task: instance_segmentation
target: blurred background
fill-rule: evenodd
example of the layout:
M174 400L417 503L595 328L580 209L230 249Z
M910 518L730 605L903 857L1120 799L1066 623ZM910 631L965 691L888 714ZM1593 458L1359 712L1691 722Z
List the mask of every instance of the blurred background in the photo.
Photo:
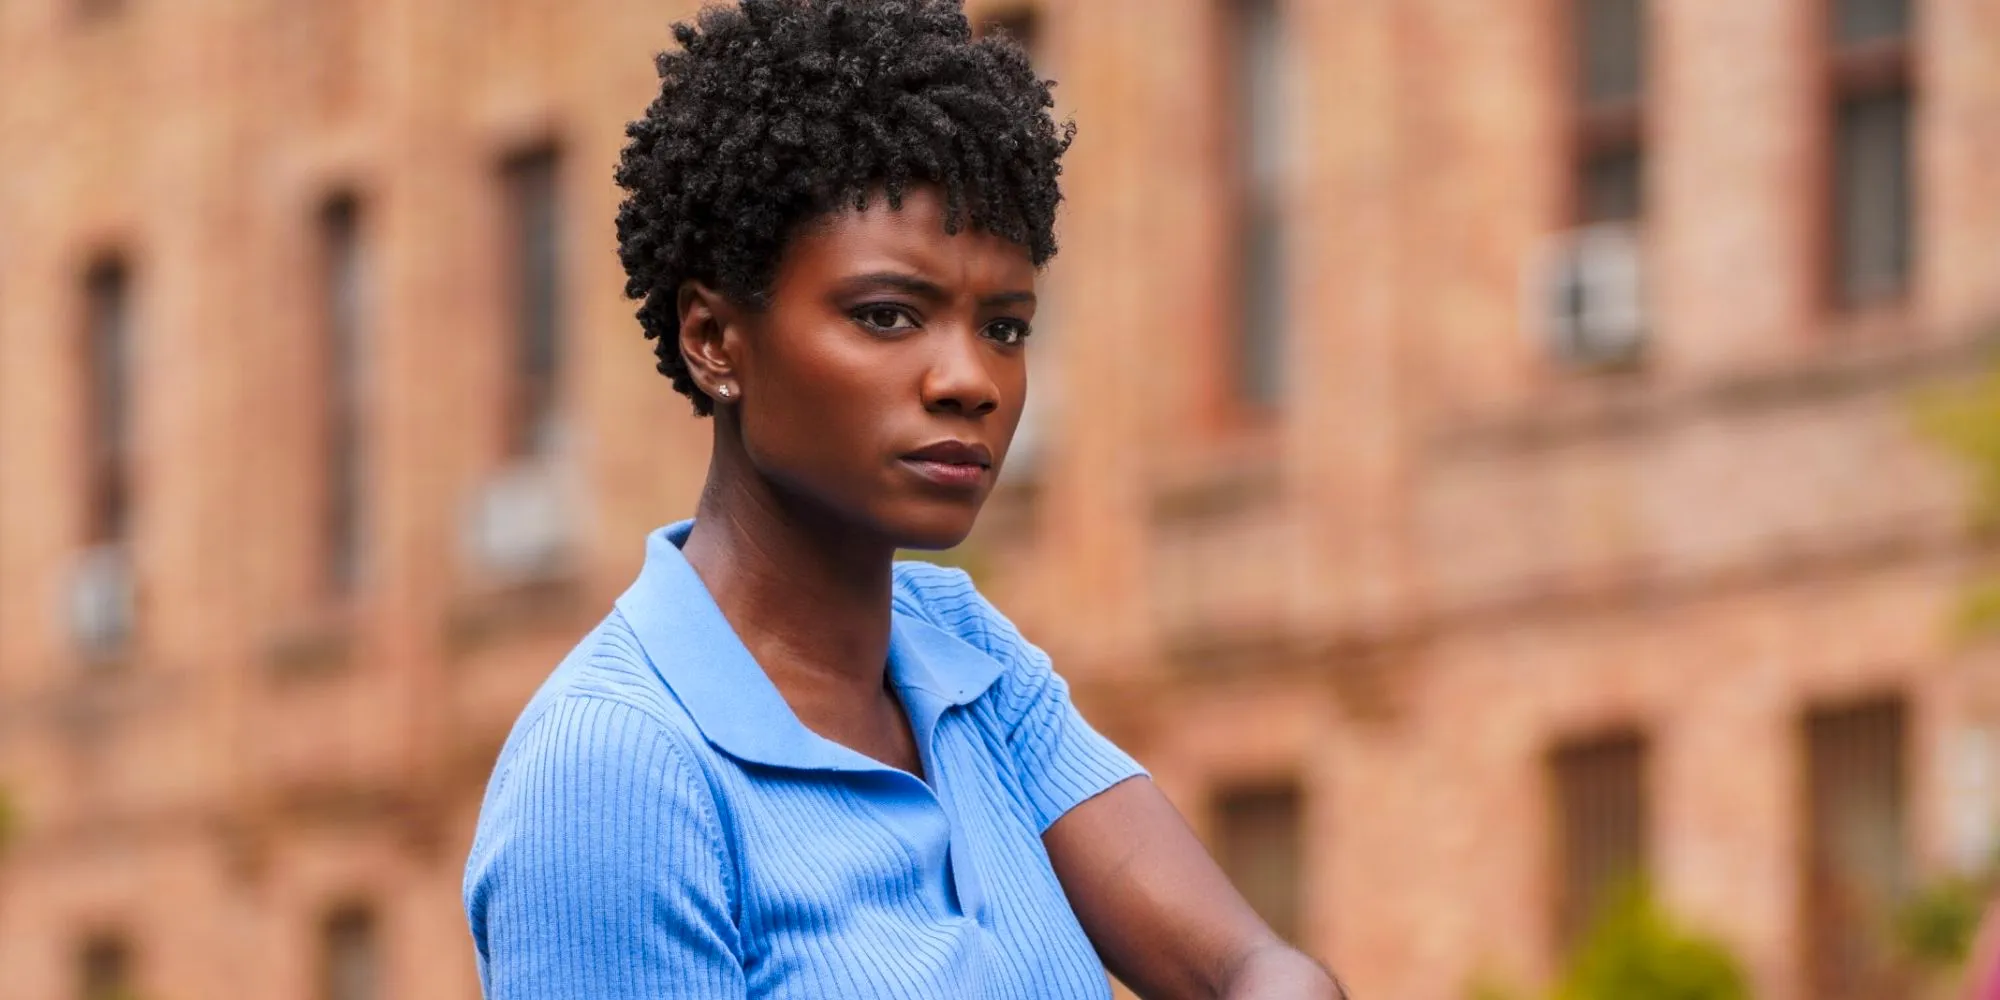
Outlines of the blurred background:
M1047 274L1025 435L974 538L949 554L1056 659L1090 718L1144 761L1271 923L1371 998L1912 998L1968 995L1989 959L1977 938L2000 815L2000 589L1986 583L2000 510L2000 386L1986 375L2000 334L2000 0L967 0L974 22L1024 40L1082 130L1068 161L1062 254ZM649 0L8 0L0 5L0 996L12 1000L477 998L459 878L486 776L519 706L637 571L646 530L692 512L710 431L654 371L614 254L612 165L685 2Z

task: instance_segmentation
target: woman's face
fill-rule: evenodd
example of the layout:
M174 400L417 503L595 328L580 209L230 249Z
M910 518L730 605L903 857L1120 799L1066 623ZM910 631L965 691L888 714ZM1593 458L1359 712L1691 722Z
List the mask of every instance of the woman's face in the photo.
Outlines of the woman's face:
M909 190L899 211L875 196L864 211L846 210L822 219L793 238L779 265L767 309L738 314L742 337L724 337L735 371L733 408L745 450L755 469L785 495L898 547L945 549L962 541L995 481L1023 410L1026 390L1025 340L1034 315L1036 270L1025 247L969 228L948 236L942 194L928 187Z

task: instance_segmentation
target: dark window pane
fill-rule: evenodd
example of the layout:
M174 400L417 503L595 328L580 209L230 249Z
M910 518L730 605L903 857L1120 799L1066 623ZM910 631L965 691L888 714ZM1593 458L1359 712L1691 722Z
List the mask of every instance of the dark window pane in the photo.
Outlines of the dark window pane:
M1285 146L1283 77L1284 69L1283 25L1273 0L1235 0L1235 97L1234 101L1243 129L1241 148L1247 181L1259 188L1272 188L1278 183Z
M1302 796L1295 784L1230 790L1219 795L1215 804L1216 857L1228 876L1253 907L1280 936L1297 943L1301 927L1303 888L1302 855Z
M320 1000L377 1000L380 996L381 961L374 919L368 911L355 909L338 912L327 921L323 930L321 980L319 992Z
M514 309L514 352L512 373L510 447L515 455L543 453L554 447L561 332L561 223L558 181L558 156L550 149L511 159L504 168L511 263L508 274Z
M1039 63L1040 59L1040 24L1038 12L1033 7L1021 7L1000 12L983 21L980 28L982 34L999 32L1016 41Z
M1586 103L1637 98L1642 91L1644 78L1645 8L1641 0L1576 0L1575 13L1581 95Z
M78 981L78 1000L131 1000L131 958L129 949L123 941L116 938L105 937L91 940L85 944L79 956Z
M1283 168L1286 146L1282 25L1273 0L1236 0L1232 4L1234 106L1240 131L1236 145L1241 203L1238 219L1236 289L1240 330L1236 357L1237 395L1244 401L1264 407L1278 403L1283 393L1281 374L1285 352L1285 234L1282 218Z
M1910 103L1904 92L1842 99L1837 110L1836 132L1835 225L1839 293L1843 303L1854 304L1894 297L1905 291L1911 269L1913 229L1909 145Z
M1551 756L1555 795L1557 848L1561 878L1557 894L1557 932L1565 948L1575 945L1609 894L1626 887L1645 872L1647 821L1644 778L1646 751L1644 740L1631 734L1561 746Z
M123 263L108 260L93 267L86 278L86 343L88 444L90 465L88 540L94 544L121 543L127 535L130 500L129 468L130 454L129 402L131 333L129 280Z
M1808 826L1806 939L1811 996L1825 1000L1877 1000L1905 995L1894 969L1893 949L1883 930L1910 883L1906 822L1905 712L1901 701L1886 701L1814 713L1806 721Z
M340 197L328 203L321 217L324 347L323 417L325 481L322 533L324 550L323 583L334 594L351 591L360 574L361 458L361 422L365 409L363 393L365 298L365 264L359 229L358 206L352 198Z
M1909 34L1910 16L1908 0L1835 0L1835 38L1839 43L1847 44L1905 37Z
M125 5L123 0L75 0L75 11L78 18L87 21L107 18L121 13Z
M1275 405L1283 397L1284 338L1283 334L1285 305L1282 243L1283 229L1275 210L1259 206L1245 223L1239 287L1244 298L1242 320L1244 327L1238 360L1239 394L1245 401L1264 406Z
M1583 162L1579 179L1581 220L1586 223L1635 220L1642 214L1643 155L1638 147L1603 151L1587 158Z

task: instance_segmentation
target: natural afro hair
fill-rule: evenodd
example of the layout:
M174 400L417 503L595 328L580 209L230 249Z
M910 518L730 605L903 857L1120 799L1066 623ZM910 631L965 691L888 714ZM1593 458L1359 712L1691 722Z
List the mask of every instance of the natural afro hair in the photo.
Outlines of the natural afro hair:
M847 205L860 209L877 193L897 207L910 185L936 184L946 196L948 232L968 225L1025 246L1038 267L1054 255L1059 166L1075 128L1053 121L1050 83L1038 78L1021 46L1000 36L975 40L958 0L741 0L738 4L710 7L672 29L680 48L655 57L662 88L643 118L631 122L615 180L627 193L617 216L619 253L645 335L654 341L659 371L706 416L713 402L695 387L679 348L677 297L684 280L697 280L754 309L765 305L783 247L803 223Z

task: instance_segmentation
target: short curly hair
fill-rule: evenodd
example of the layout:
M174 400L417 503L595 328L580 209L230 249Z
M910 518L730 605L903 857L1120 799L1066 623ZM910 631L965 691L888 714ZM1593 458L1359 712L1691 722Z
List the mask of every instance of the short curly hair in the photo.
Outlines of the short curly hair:
M695 386L679 348L677 298L683 282L695 279L752 308L765 307L782 251L800 225L849 203L860 210L878 193L897 208L910 184L936 184L945 194L949 233L968 225L1024 246L1038 268L1054 255L1060 160L1074 134L1074 124L1053 121L1051 83L1038 77L1021 45L1000 35L975 39L959 0L744 0L702 10L694 21L672 27L680 47L655 57L662 88L642 118L630 123L615 180L626 192L616 222L627 296L643 301L636 314L658 357L658 370L706 416L713 402Z

